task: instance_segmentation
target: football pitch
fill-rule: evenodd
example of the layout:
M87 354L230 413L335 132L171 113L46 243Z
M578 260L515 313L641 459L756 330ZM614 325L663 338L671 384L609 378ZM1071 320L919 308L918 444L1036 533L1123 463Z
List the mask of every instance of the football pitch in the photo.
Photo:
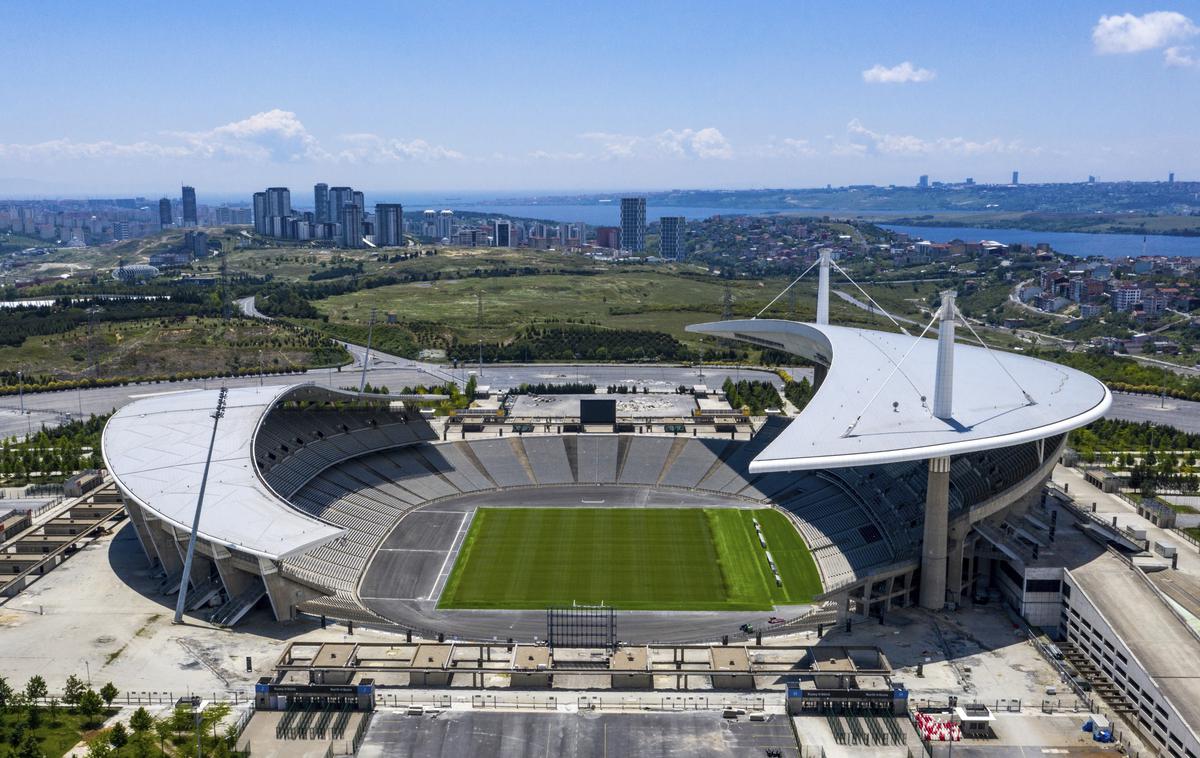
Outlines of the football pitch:
M768 610L778 604L807 603L822 590L815 562L797 532L782 514L770 509L692 508L479 508L439 601L439 609L538 609L559 605L604 603L624 610ZM783 587L777 587L765 552L769 549L783 579ZM769 547L763 549L753 525L757 518Z

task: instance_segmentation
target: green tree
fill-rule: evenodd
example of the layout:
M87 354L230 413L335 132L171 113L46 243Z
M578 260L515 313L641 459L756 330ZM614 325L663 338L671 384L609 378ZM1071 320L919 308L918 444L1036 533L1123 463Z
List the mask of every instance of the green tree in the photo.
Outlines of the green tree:
M34 734L28 731L19 741L18 746L14 754L15 758L45 758L46 756Z
M144 707L139 707L132 715L129 722L130 726L136 734L141 734L149 732L154 726L154 721L148 712Z
M88 687L81 696L78 706L79 712L91 723L102 711L104 706L103 701L99 694L92 689Z
M34 675L28 681L25 688L25 693L26 697L35 702L47 697L48 689L45 681L43 677L39 675Z
M85 689L85 684L73 674L68 677L64 686L63 695L63 701L71 706L77 706Z
M119 690L111 682L107 682L101 689L99 693L107 706L111 706L112 702L119 695Z
M110 731L108 737L110 743L114 749L119 750L127 744L129 740L129 735L123 723L117 722Z
M7 709L13 696L13 691L11 687L3 676L0 676L0 711Z
M175 730L171 719L164 718L154 722L154 730L157 736L160 740L160 750L165 756L165 742L173 736Z
M86 755L86 758L113 758L115 752L108 740L107 735L102 734L95 737L87 743L88 747Z

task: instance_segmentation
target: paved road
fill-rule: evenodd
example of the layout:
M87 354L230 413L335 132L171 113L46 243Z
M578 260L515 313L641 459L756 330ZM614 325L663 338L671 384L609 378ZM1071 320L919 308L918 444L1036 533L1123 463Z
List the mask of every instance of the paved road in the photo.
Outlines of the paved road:
M529 756L555 756L559 758L643 758L667 756L678 758L747 758L774 754L789 758L801 755L787 718L777 715L767 721L729 720L714 712L647 713L626 715L585 713L530 713L474 711L446 711L435 717L405 715L398 711L380 710L373 719L359 754L365 758L402 755L414 758L458 758L462 756L491 756L495 758L525 758Z
M474 640L511 637L521 642L546 638L546 611L438 610L437 604L444 582L455 561L464 528L477 507L574 507L748 507L748 502L709 493L660 490L654 488L592 485L547 487L470 494L430 504L405 516L388 536L368 566L359 590L363 601L372 610L406 628L429 632L444 632L448 637ZM717 639L726 634L739 638L738 628L745 623L768 629L767 619L777 612L670 612L617 612L617 635L627 642L682 642ZM795 617L807 606L791 606L777 611L780 616Z
M1153 396L1119 393L1114 393L1112 407L1106 417L1138 422L1150 422L1174 427L1186 432L1200 434L1200 402L1180 400Z

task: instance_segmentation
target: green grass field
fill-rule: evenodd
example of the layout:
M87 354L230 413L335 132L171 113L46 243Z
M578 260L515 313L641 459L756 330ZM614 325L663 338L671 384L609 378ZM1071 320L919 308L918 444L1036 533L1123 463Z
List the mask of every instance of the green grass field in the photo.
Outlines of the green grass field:
M776 605L808 602L822 590L815 562L795 530L783 515L770 509L685 508L671 509L573 508L482 508L477 511L439 603L439 608L534 609L574 603L604 603L624 610L769 610ZM752 523L757 517L783 578L783 587L776 586Z

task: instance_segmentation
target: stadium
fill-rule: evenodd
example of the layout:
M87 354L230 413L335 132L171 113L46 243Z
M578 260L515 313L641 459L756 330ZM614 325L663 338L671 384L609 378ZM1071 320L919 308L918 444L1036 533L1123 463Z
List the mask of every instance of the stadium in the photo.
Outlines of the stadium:
M838 619L880 617L897 607L956 608L990 587L1002 590L1010 604L1024 610L1044 524L1043 488L1063 449L1067 432L1102 416L1112 400L1103 383L1055 363L955 342L955 325L965 323L945 294L938 337L830 325L826 293L815 324L756 318L695 325L691 331L790 353L816 365L816 396L796 418L768 417L751 428L700 413L687 419L558 424L496 419L468 427L434 423L418 406L429 397L361 394L308 385L236 388L223 395L214 390L147 396L117 411L103 433L103 453L148 560L160 569L164 592L180 584L193 525L197 539L186 602L216 623L233 627L251 608L267 604L278 622L316 616L453 639L541 641L547 633L547 609L574 606L615 608L617 633L626 642L694 642L800 628Z

